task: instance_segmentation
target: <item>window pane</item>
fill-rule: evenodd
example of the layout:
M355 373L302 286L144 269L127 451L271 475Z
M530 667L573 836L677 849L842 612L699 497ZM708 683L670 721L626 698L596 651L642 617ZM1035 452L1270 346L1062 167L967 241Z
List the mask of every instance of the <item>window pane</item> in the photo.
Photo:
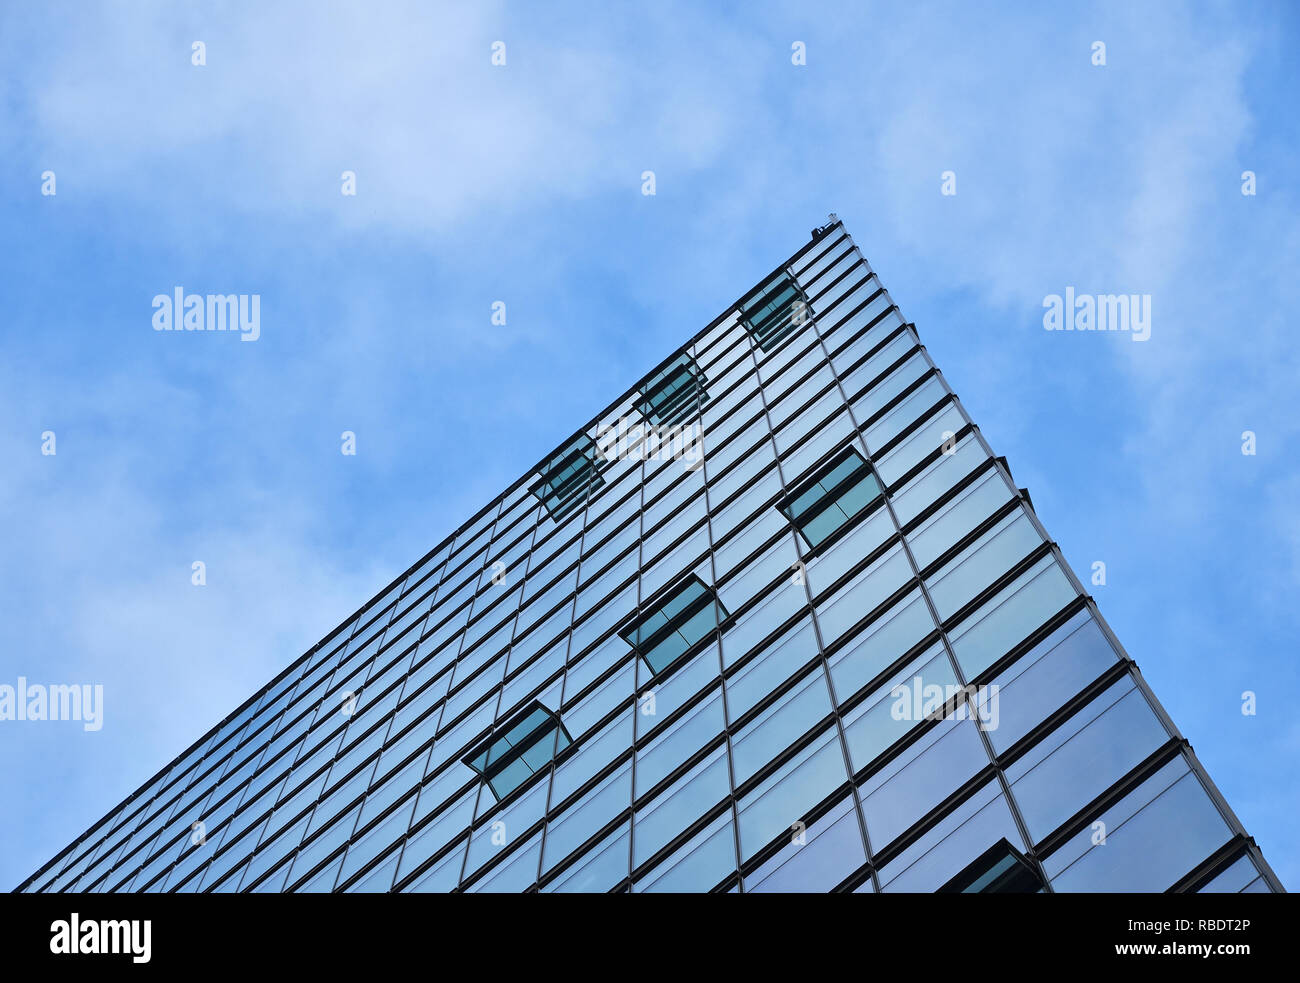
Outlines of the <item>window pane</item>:
M1012 496L1011 491L997 470L992 468L908 535L909 544L919 567L923 570Z
M1040 840L1138 764L1167 740L1168 735L1138 689L1126 678L1108 689L1006 770L1012 792L1032 836Z
M565 871L560 878L541 889L543 893L598 893L607 892L628 876L628 864L630 833L630 823L624 825L592 848L584 858Z
M1022 508L1017 509L952 559L925 581L940 618L947 619L1041 544L1043 540Z
M541 833L534 834L526 845L518 849L506 860L493 869L490 873L476 882L468 890L472 892L497 893L518 893L528 889L537 880L537 865L541 842Z
M853 799L851 795L806 829L792 834L790 843L745 880L746 891L756 893L822 893L832 889L867 860Z
M952 455L941 455L938 459L915 476L893 496L892 504L899 523L905 526L949 489L990 458L971 434L958 442Z
M937 376L932 376L906 397L876 423L867 429L864 435L868 449L874 453L913 423L948 394L948 389Z
M1073 618L1014 664L992 683L998 686L997 724L988 730L996 751L1003 752L1113 665L1117 658L1098 626L1084 611Z
M635 823L635 849L633 865L640 866L679 834L730 794L725 746L719 748L638 812Z
M819 602L817 611L824 644L829 645L842 636L913 577L911 567L901 547L895 546L833 595L829 600Z
M878 851L887 846L983 768L990 765L974 721L949 718L908 748L902 755L868 778L862 787L862 799L868 834L874 850Z
M930 417L880 460L876 462L877 471L888 485L892 485L930 453L939 448L945 440L962 429L967 422L955 404L950 403Z
M1077 595L1052 556L1047 556L965 619L950 635L955 653L967 679L973 679L1008 652Z
M728 712L733 720L740 718L773 690L817 655L818 650L811 618L806 616L747 663L726 681Z
M843 723L854 771L864 768L933 713L940 713L957 686L957 681L946 653L941 647L933 647L891 679L887 680L875 693L846 716Z
M743 784L766 764L831 712L830 699L823 672L818 666L808 677L743 728L732 740L732 754L737 785Z
M721 695L720 693L691 710L681 721L676 722L648 745L637 752L636 793L638 798L650 791L660 781L722 731L725 726Z
M831 675L838 699L844 702L919 643L936 628L920 590L914 590L862 631L857 638L830 658Z
M807 572L810 588L815 596L829 588L854 565L886 542L896 532L887 510L880 509L849 532L825 551L807 563Z
M779 835L788 830L819 802L827 797L848 778L837 734L832 727L827 734L802 751L743 797L740 804L740 832L742 859L747 860Z
M631 768L629 764L621 767L559 816L549 822L545 841L543 871L549 870L594 835L620 812L628 808L631 801Z
M998 781L991 780L947 815L933 828L905 849L880 872L882 890L894 892L934 892L998 840L1005 839L1018 849L1025 849L1006 799L1000 792Z
M635 890L639 892L658 892L687 893L707 891L719 883L736 868L735 842L730 813L725 813L636 882Z
M1105 846L1092 844L1095 833L1089 827L1045 861L1055 891L1164 892L1229 839L1230 830L1182 758L1176 759L1119 803L1098 817L1107 831Z

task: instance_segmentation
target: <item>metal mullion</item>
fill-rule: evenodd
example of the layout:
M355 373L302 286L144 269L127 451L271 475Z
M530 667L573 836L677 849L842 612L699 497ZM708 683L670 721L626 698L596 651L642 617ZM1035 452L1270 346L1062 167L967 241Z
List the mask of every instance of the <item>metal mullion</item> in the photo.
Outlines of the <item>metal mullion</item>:
M810 621L814 632L823 680L830 699L835 728L850 789L849 793L853 798L854 805L866 854L869 860L871 853L870 843L856 788L852 781L852 761L848 748L838 701L831 679L828 662L808 579L799 535L791 528L789 533L794 544L796 556L799 566L800 578L805 594L805 606L811 616ZM767 419L770 439L775 453L777 472L783 489L787 489L787 496L792 495L785 477L780 449L776 442L765 392L760 375L759 384L759 391L764 413ZM805 312L807 319L803 324L812 324L815 332L815 320L810 306L806 306ZM743 868L738 839L738 850L737 859ZM829 361L824 342L822 348L824 358ZM831 371L838 388L838 376L834 376L834 369L831 365ZM800 294L807 305L807 299L800 288ZM728 751L730 760L730 734L728 740ZM737 838L739 837L738 814L737 815ZM819 426L824 426L828 421L823 420ZM818 393L817 399L825 393ZM843 397L842 387L840 392Z
M740 871L743 865L739 829L739 812L730 726L731 718L727 694L727 683L723 658L721 621L719 621L715 643L715 651L718 662L718 681L724 720L724 742L727 766L728 786L728 806L730 810L733 833L734 866L733 874L737 879L737 891L745 894L743 880ZM707 445L701 464L704 474L705 511L709 542L709 565L717 611L721 611L722 606L717 594L718 577L712 521L713 515L709 495L709 455ZM748 354L753 366L752 376L762 402L762 380L757 368L757 360L751 343ZM768 422L767 440L771 443L774 454L776 450ZM766 419L766 404L761 411ZM753 480L760 480L767 470ZM701 825L701 832L708 827Z
M920 571L907 539L902 533L902 527L894 510L893 503L887 493L884 503L901 541L904 553L913 572L917 585L931 614L932 619L939 631L939 638L948 657L956 679L964 689L967 685L966 677L957 659L936 607L925 583L920 576ZM993 769L1024 843L1032 849L1033 841L1026 823L1017 803L1011 794L1009 783L1002 769L998 766L996 753L987 734L979 725L978 718L974 723L989 761ZM1041 862L1035 855L1033 861L1043 883L1045 892L1054 893ZM954 394L953 401L973 432L978 435L978 431L962 409ZM847 395L846 402L851 420L857 429L857 421L851 404L847 404ZM852 247L857 252L864 265L870 269L855 242ZM820 338L820 332L814 319L814 328ZM886 298L893 302L887 291L885 291ZM985 444L985 450L991 454L991 450ZM836 373L837 386L840 378ZM896 487L901 487L902 478ZM933 365L927 354L926 359ZM1043 535L1044 540L1048 540L1047 536Z
M547 769L548 773L545 779L547 783L547 790L541 826L537 870L534 883L540 885L546 853L546 839L549 832L554 791L553 777L557 767L556 760L557 753L553 750L552 757ZM569 660L573 654L572 647L574 625L572 621L566 632L565 649L565 661L560 682L560 696L556 712L557 721L560 727L564 726L560 714L566 702L570 668ZM581 558L586 549L586 537L589 530L584 523L580 528L579 537L578 556ZM639 504L643 506L645 471L645 461L641 459L638 463L641 470L641 481L636 494L642 500ZM576 614L576 599L579 589L577 584L581 572L579 569L579 577L575 579L575 590L570 600L574 605ZM614 506L620 505L633 497L629 495ZM610 719L616 719L616 714L621 711L616 709ZM635 742L635 718L633 724L633 742ZM638 571L638 598L640 591L640 577ZM557 727L556 742L558 743L559 730ZM631 766L635 769L635 755ZM640 539L636 548L640 551ZM635 774L632 778L634 791ZM590 499L586 506L590 510ZM601 684L599 678L594 685ZM575 743L572 737L570 747ZM612 671L617 672L617 664Z
M638 724L641 704L639 688L640 664L643 660L638 649L633 645L635 654L633 658L633 695L631 752L629 766L628 838L627 873L624 878L628 883L628 891L632 891L631 875L634 868L636 825L635 813ZM636 616L639 622L642 617L642 593L643 585L645 522L645 488L647 477L646 460L640 460L641 471L640 496L637 521L640 533L636 546L638 553Z
M451 691L450 681L455 675L455 670L464 651L464 640L468 632L470 623L467 611L467 619L465 627L461 629L460 635L457 641L457 653L450 666L437 674L427 685L432 686L436 678L446 672L450 672L448 691L436 705L430 709L427 719L431 719L436 711L437 718L432 729L432 734L435 738L441 726L441 722ZM461 863L461 868L457 881L457 890L463 884L470 845L473 839L474 827L474 817L471 816L465 850ZM497 514L493 519L488 538L489 547L496 532L496 525L500 518L500 503L505 500L503 495L497 504ZM480 781L479 788L479 794L474 805L476 813L478 804L483 794L485 783ZM500 704L501 687L496 690L497 708L493 714L494 723ZM422 787L425 776L423 774L420 779L421 785L416 787ZM471 600L471 605L476 599L476 594ZM405 849L405 837L402 848ZM419 727L419 721L414 725ZM391 716L395 719L395 713ZM387 736L384 743L387 744ZM505 494L510 494L509 490Z

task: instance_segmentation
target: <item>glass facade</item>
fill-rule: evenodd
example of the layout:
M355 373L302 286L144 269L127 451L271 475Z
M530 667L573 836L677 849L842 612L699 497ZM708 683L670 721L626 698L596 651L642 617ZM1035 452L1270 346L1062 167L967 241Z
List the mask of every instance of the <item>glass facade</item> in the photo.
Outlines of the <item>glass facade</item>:
M842 226L835 218L724 314L25 883L24 891L585 891L1268 891L1281 886L1088 598L1002 459L995 456Z

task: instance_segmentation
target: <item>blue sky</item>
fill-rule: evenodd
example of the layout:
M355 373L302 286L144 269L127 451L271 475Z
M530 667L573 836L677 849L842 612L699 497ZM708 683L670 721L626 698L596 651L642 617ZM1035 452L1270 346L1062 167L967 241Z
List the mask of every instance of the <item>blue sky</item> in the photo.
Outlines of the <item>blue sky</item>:
M104 728L89 734L77 723L0 722L0 888L17 884L728 305L837 211L1080 575L1105 561L1101 609L1286 885L1300 887L1293 818L1300 788L1297 647L1300 538L1295 314L1300 298L1296 12L1294 5L1011 5L994 14L967 4L656 4L600 12L577 6L356 4L8 4L0 13L0 513L1 680L103 684ZM151 299L180 285L188 291L261 294L261 339L153 332ZM1043 331L1043 297L1065 291L1151 294L1152 337ZM341 431L357 433L356 457L339 454ZM190 585L192 561L207 564L207 587ZM357 173L357 196L340 194L342 171ZM1257 173L1257 195L1241 195L1243 170ZM956 172L957 195L939 193L944 170ZM642 171L656 172L657 194L641 195ZM205 42L207 65L191 65L192 41ZM507 325L489 322L495 300L507 303ZM40 454L45 430L57 433L57 455ZM57 195L41 195L43 171L55 171ZM1106 66L1090 64L1095 40L1106 42ZM807 65L791 64L792 42L806 44ZM496 40L506 42L506 66L489 62ZM1257 693L1257 714L1240 712L1245 690ZM1257 454L1241 454L1244 430L1256 433Z

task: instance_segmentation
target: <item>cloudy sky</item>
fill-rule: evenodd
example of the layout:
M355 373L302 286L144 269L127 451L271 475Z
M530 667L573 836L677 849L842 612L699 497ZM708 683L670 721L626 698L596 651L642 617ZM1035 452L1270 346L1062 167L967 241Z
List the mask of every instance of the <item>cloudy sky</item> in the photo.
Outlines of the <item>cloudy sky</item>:
M1107 565L1100 607L1285 884L1299 888L1300 724L1290 702L1300 687L1300 469L1296 467L1300 235L1294 5L1028 4L992 15L972 4L820 4L786 4L589 6L263 3L6 5L0 12L0 610L0 682L102 683L105 724L0 722L0 889L17 884L717 314L837 212L1085 582L1096 560ZM261 339L153 332L151 299L180 285L188 292L261 294ZM1152 337L1044 332L1043 298L1066 291L1152 295ZM341 431L356 432L357 456L339 454ZM190 585L193 561L207 564L207 587ZM340 194L343 171L356 172L357 196ZM955 172L957 195L941 195L941 172ZM642 195L642 171L655 171L657 194ZM56 433L57 455L42 455L42 432ZM507 303L507 325L490 322L496 300ZM506 65L491 65L493 42L505 42ZM206 65L191 64L192 42L206 45ZM1257 693L1257 714L1242 714L1244 692Z

